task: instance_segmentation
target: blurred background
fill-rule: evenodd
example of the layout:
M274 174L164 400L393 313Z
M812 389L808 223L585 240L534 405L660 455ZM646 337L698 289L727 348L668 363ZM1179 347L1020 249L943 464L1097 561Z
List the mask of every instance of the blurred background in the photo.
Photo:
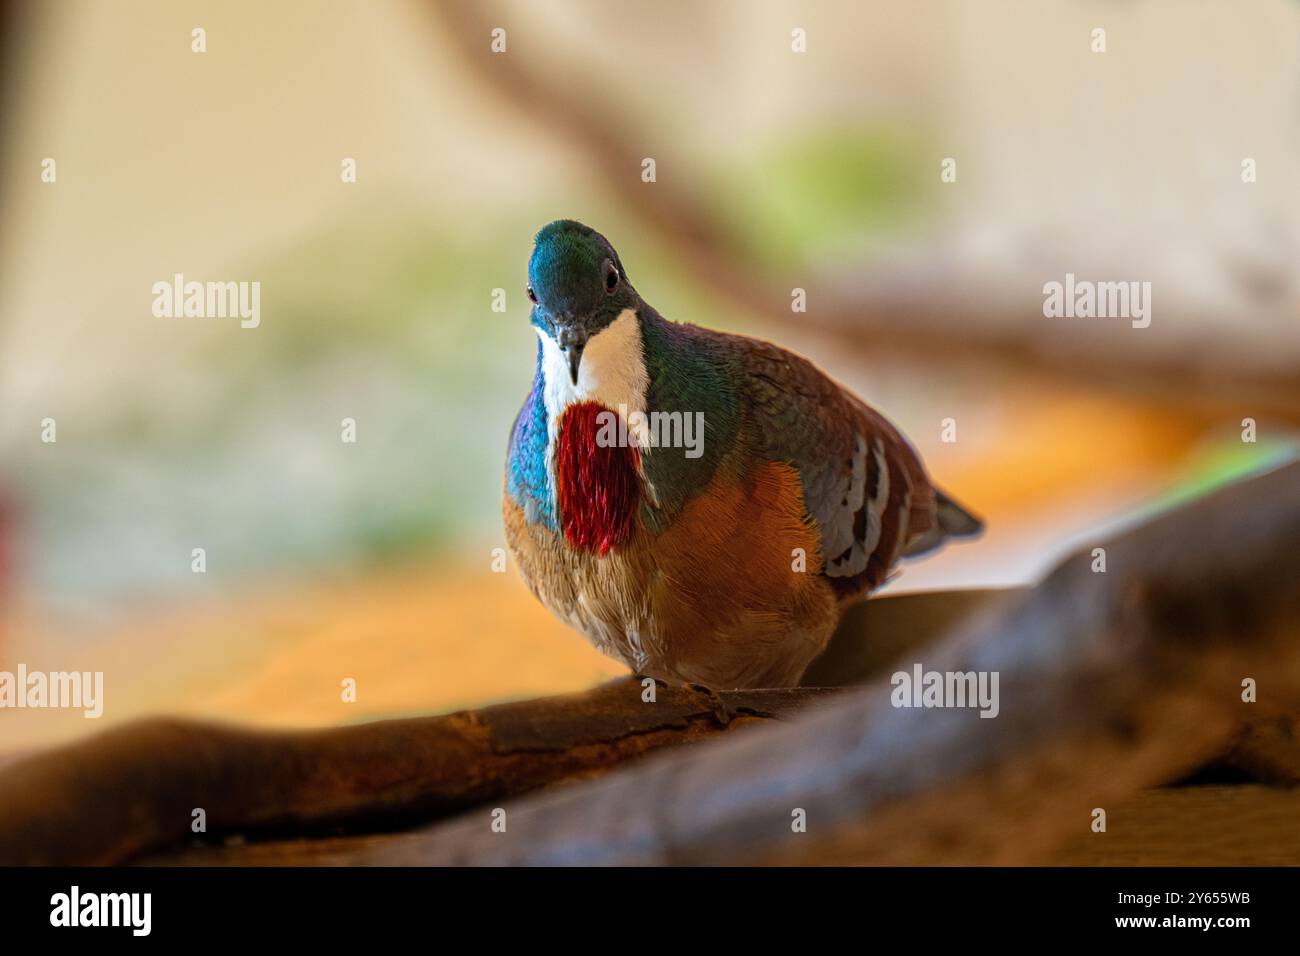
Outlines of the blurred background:
M769 337L810 357L896 421L921 451L937 481L989 521L986 538L903 570L890 591L1031 582L1065 552L1169 503L1294 454L1300 410L1300 5L1292 2L807 2L569 0L559 2L55 0L4 4L0 126L0 669L103 670L104 718L59 711L0 711L0 751L46 744L158 711L273 725L317 725L437 711L584 687L622 672L533 601L513 569L494 573L506 433L530 384L536 349L523 290L532 234L555 217L580 218L612 239L639 291L667 317ZM188 280L260 281L262 323L154 317L152 285L178 273ZM1043 317L1043 283L1078 278L1152 283L1152 323ZM340 441L341 419L356 419L357 442ZM790 311L793 288L807 290L807 313ZM357 680L356 703L339 699L343 679ZM192 549L206 549L206 573L192 572ZM1242 442L1243 418L1257 421L1257 442ZM45 418L57 421L57 442L40 440ZM656 182L642 181L644 158L655 159Z

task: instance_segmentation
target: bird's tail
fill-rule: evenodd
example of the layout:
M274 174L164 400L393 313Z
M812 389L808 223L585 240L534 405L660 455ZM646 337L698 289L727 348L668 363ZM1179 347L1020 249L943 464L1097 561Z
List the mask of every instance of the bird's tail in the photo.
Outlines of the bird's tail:
M984 522L972 514L942 491L935 489L937 524L927 532L912 540L904 552L903 557L911 558L925 554L937 548L949 538L966 538L978 536L983 530Z
M938 522L945 535L951 537L971 537L979 535L984 529L984 522L974 515L943 492L937 489L935 493Z

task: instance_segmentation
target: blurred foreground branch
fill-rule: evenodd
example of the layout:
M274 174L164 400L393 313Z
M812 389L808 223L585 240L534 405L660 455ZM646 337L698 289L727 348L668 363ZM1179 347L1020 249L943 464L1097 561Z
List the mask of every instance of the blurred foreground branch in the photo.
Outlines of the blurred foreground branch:
M1088 834L1096 809L1114 808L1137 791L1177 779L1225 751L1258 705L1243 702L1243 680L1254 679L1273 707L1295 712L1300 700L1300 463L1225 488L1106 542L1108 571L1094 574L1090 552L1071 557L1025 597L966 624L921 656L927 670L999 672L1001 709L996 719L981 719L975 709L897 709L883 679L837 698L791 722L653 760L594 782L508 804L509 833L493 833L483 812L398 838L339 849L329 862L372 864L710 864L765 863L1026 864L1043 862L1071 835ZM806 816L807 832L791 828L798 810Z

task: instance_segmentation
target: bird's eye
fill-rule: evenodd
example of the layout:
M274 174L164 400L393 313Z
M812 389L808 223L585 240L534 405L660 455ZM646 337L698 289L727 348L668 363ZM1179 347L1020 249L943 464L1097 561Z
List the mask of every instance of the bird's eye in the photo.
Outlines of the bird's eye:
M529 300L535 304L537 304L538 300L535 292L532 286L528 285L526 288L526 292Z
M605 287L607 294L613 293L618 285L620 276L617 268L611 263L607 263L606 268L605 283Z

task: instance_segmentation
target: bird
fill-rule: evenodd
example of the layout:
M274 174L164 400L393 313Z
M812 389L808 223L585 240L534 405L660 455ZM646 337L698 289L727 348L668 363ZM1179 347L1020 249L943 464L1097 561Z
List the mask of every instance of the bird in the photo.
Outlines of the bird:
M562 219L537 232L527 270L530 323L538 338L534 379L510 430L503 488L503 521L509 553L529 589L552 613L640 676L715 689L792 687L825 648L847 607L883 585L900 560L930 553L949 539L978 536L984 524L932 483L917 452L893 424L808 360L769 341L665 319L639 295L614 247L602 234L578 221Z

